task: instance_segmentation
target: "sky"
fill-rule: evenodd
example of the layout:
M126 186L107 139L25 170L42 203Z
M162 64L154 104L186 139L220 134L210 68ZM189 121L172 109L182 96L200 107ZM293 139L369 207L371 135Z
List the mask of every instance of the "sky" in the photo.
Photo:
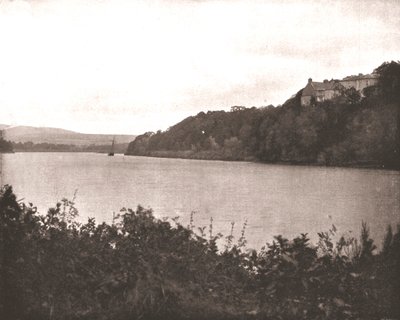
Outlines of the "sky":
M370 73L384 61L400 60L400 0L292 1L223 0L219 1L183 0L109 0L0 0L0 124L56 127L87 133L139 134L149 131L164 130L187 117L208 110L229 110L231 106L257 107L282 104L292 95L304 87L310 77L317 81L334 78L339 79L352 74Z

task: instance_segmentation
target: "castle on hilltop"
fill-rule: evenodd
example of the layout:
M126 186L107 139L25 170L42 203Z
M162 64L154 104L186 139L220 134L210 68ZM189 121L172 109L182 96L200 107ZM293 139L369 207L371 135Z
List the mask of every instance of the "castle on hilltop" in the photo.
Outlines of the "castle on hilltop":
M341 80L325 80L322 82L316 82L309 78L307 85L303 89L301 97L301 105L306 106L311 105L313 101L318 102L329 100L341 95L344 90L352 88L356 89L363 97L363 90L368 87L373 86L377 84L379 76L374 73L366 75L360 74L357 76L348 76Z

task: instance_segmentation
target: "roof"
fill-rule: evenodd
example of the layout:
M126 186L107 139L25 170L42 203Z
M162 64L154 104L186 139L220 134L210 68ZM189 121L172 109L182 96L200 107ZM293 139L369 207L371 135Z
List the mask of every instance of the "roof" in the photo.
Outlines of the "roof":
M339 90L344 87L340 83L347 81L352 81L364 79L378 79L379 75L375 73L371 73L373 74L369 74L363 75L363 74L348 76L340 80L333 79L329 81L328 80L324 80L324 82L318 82L312 81L311 77L308 81L307 85L303 88L302 94L303 98L305 96L314 96L316 91Z
M316 82L309 79L309 81L305 87L304 88L302 94L303 98L305 96L314 96L316 91L337 90L341 87L339 81L335 80L329 80L331 81L326 80L323 82Z
M341 81L361 80L364 79L375 79L379 78L379 75L375 73L371 73L373 74L369 74L363 75L364 74L354 75L348 76L344 78Z
M326 82L311 82L312 87L316 90L334 90L336 87L337 83L333 81L330 81Z

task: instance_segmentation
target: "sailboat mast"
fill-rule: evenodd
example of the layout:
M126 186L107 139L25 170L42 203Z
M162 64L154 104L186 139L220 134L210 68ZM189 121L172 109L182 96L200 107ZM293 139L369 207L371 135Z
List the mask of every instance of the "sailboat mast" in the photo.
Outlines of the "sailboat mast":
M114 150L115 138L115 136L112 141L111 149L108 155L111 156L115 155L114 154Z

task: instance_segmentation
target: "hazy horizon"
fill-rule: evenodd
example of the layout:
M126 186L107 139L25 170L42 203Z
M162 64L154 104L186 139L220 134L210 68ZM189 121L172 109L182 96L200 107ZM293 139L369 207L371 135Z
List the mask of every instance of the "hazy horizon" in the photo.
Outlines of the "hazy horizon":
M122 133L123 134L115 133L90 132L89 133L72 130L64 128L51 126L37 126L21 124L17 124L11 125L3 123L0 123L0 130L15 128L25 127L30 128L36 128L40 129L42 128L60 130L65 131L82 134L104 135L121 135L132 136L136 136L136 134ZM5 126L4 128L2 127Z
M218 1L170 0L160 1L94 0L90 1L62 0L57 1L43 0L31 1L0 1L0 32L3 48L0 53L0 120L1 124L59 128L84 133L111 134L140 134L147 131L164 130L187 117L208 110L229 110L232 105L255 106L278 105L283 103L306 84L308 77L318 81L361 73L370 73L384 61L400 60L400 3L396 1L258 1L222 0Z

